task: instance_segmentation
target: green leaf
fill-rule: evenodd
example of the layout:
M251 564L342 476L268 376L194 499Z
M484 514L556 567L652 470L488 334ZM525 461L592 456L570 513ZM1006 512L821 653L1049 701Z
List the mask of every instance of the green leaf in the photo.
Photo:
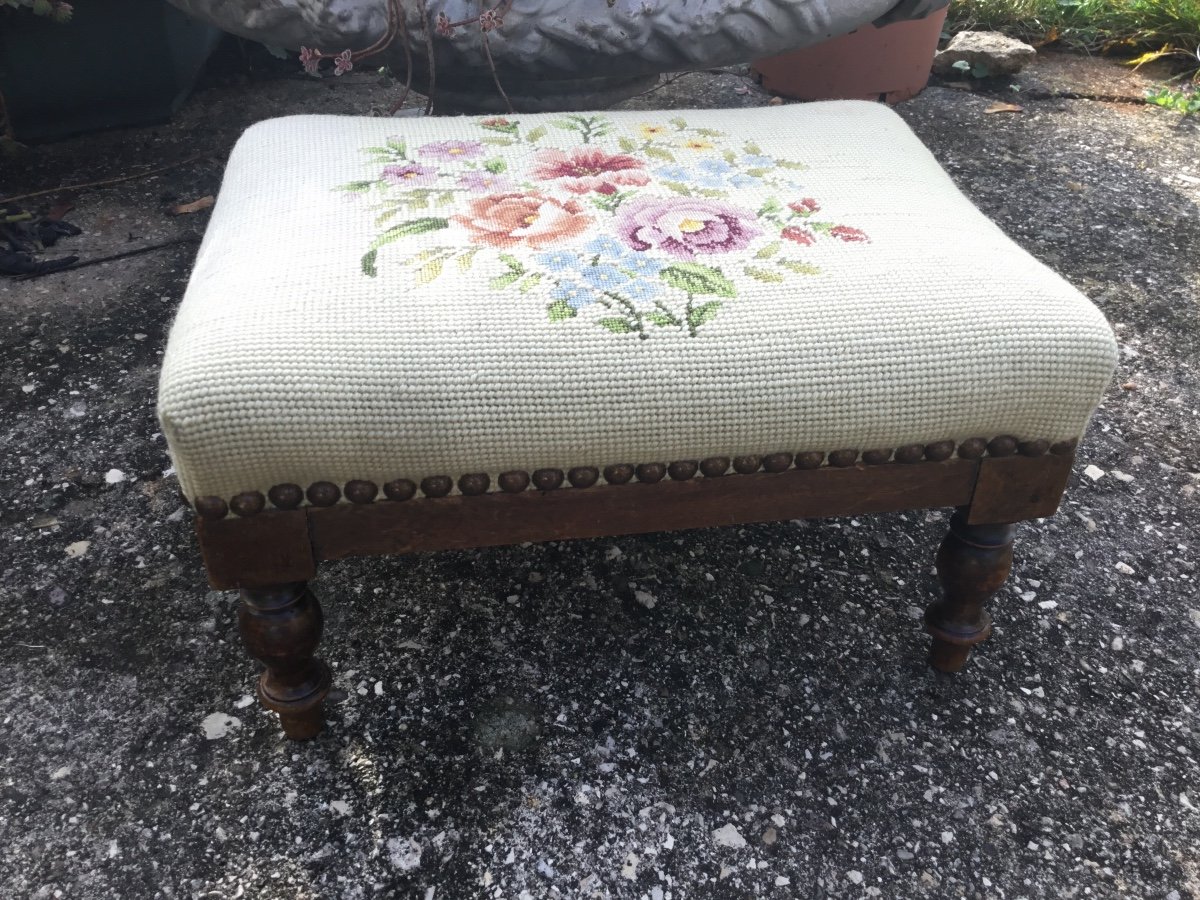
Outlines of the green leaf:
M403 150L398 150L392 147L367 147L362 149L363 152L368 153L372 155L384 157L390 160L398 158L403 158Z
M533 273L526 277L518 286L518 291L523 294L527 294L537 286L543 277L540 273Z
M781 242L776 241L769 244L760 249L755 255L755 259L768 259L779 251L782 246Z
M522 275L526 272L525 268L519 260L508 254L499 254L499 259L506 264L512 274Z
M688 325L693 329L715 318L722 304L718 301L711 301L691 310L688 315Z
M388 221L404 210L402 206L398 205L385 210L375 217L374 224L377 226L381 226Z
M784 276L777 272L750 266L744 268L745 273L758 281L768 283L780 283L786 280Z
M558 300L548 306L547 310L549 319L552 322L563 321L577 316L577 311L568 304L567 300Z
M524 273L522 272L511 272L496 277L490 280L489 285L492 290L502 290L510 286L520 279Z
M780 266L798 274L814 275L820 274L821 270L817 267L809 263L787 259L780 259L775 262Z
M545 126L540 125L530 130L526 135L526 141L534 143L545 137L548 132Z
M712 188L697 188L696 192L702 196L712 198L724 198L728 196L728 192L723 190Z
M618 139L618 144L621 150L627 153L634 152L637 148L637 143L632 139L626 136L623 136Z
M444 205L453 202L455 199L455 195L453 191L444 191L437 194L436 199L436 203L439 205Z
M662 182L666 187L676 193L686 196L693 196L691 191L685 184L678 182L669 182Z
M651 146L647 146L643 151L646 156L668 162L675 162L676 158L668 151L662 148Z
M461 271L466 271L471 268L474 258L479 251L479 248L473 248L458 256L457 261L458 266Z
M398 239L447 228L450 220L444 218L426 217L407 221L391 227L380 235L372 242L370 249L375 250Z
M744 145L744 152L748 155L761 155L762 152L760 146L753 142L746 142Z
M376 182L372 180L357 180L340 185L335 189L346 191L360 193L368 191Z
M713 295L731 298L736 297L736 287L717 269L695 263L676 263L661 271L660 277L669 284L691 295Z
M771 197L763 203L758 212L758 216L768 216L780 212L783 208L777 198Z
M645 318L653 324L660 327L677 326L681 324L675 317L659 311L656 311L646 314Z
M564 119L557 120L551 120L550 125L561 130L579 131L580 127L576 122Z
M485 161L484 167L487 171L494 174L498 174L506 171L508 167L506 161L500 158Z
M806 171L809 167L805 164L789 160L776 159L776 163L779 167L796 171Z
M687 129L687 121L681 118L677 117L669 120L669 123L673 125L677 129L681 131Z
M770 170L765 168L755 168L746 170L746 174L752 177L760 178L768 174Z
M404 141L394 138L387 138L385 142L388 148L400 157L404 157L406 154L406 144Z
M509 138L499 137L482 137L482 142L490 145L499 146L511 146L517 142Z
M721 137L726 136L724 132L718 130L707 128L696 128L692 130L701 136L710 137Z
M377 254L378 250L372 249L363 255L361 262L361 269L364 275L374 278L377 274L376 264Z
M419 284L425 284L434 280L441 274L443 267L444 259L440 257L434 259L416 272L415 277L415 281Z
M630 333L636 330L626 319L620 318L608 318L599 320L598 324L610 331L616 333Z

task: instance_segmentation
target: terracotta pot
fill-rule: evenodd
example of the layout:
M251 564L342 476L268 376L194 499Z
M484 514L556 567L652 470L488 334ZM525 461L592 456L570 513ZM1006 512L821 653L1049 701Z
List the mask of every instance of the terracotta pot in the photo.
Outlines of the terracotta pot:
M806 100L852 99L885 100L889 103L897 103L915 96L926 86L947 10L943 8L919 20L895 22L879 28L867 25L850 34L807 47L758 60L752 65L756 75L766 90L791 98Z

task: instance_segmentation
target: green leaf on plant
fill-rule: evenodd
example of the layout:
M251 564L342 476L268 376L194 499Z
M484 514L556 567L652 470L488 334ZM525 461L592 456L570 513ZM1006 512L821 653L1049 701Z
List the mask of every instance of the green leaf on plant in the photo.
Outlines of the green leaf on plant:
M499 146L505 146L505 147L514 145L516 142L510 138L498 137L482 137L482 142L490 145Z
M688 325L693 329L713 319L717 314L722 304L718 301L711 301L691 310L688 316Z
M484 162L484 167L487 171L494 174L498 174L507 170L507 163L501 157Z
M425 284L433 281L441 274L443 267L444 260L440 257L432 260L416 272L414 280L419 284Z
M499 254L499 259L509 268L510 272L519 275L523 275L526 271L524 266L518 259L508 254Z
M646 156L668 162L674 163L676 160L673 154L662 148L654 146L646 146L643 151Z
M523 294L528 293L538 285L543 276L539 273L534 273L527 276L518 286L518 291Z
M579 125L577 122L566 119L560 119L558 120L551 120L550 125L561 130L577 131L581 130Z
M760 178L768 174L770 170L763 168L746 169L746 174L752 177Z
M674 126L676 129L681 131L687 129L687 123L684 119L676 117L669 120L670 124Z
M567 301L563 300L559 300L550 304L547 309L549 320L552 322L563 321L577 316L577 311L569 305Z
M544 126L539 125L529 131L526 135L526 141L528 142L535 143L544 137L545 137L548 131Z
M817 267L809 263L787 259L780 259L775 262L780 266L798 274L814 275L819 274L821 270Z
M737 159L737 154L730 150L725 150L722 155L725 161L731 164L736 163Z
M402 140L393 137L391 138L387 138L385 142L388 148L400 157L406 157L406 143Z
M713 295L731 298L736 297L736 287L717 269L695 263L676 263L662 270L660 277L669 284L691 295Z
M779 273L774 271L750 266L746 266L743 271L751 277L761 282L768 283L780 283L785 281L785 277Z
M510 286L520 279L524 273L522 272L510 272L496 277L490 280L489 285L492 290L502 290Z
M755 254L755 259L768 259L779 251L782 247L782 243L778 241L767 244Z
M479 250L478 248L473 248L458 256L457 261L458 266L461 271L466 271L471 268L474 259Z
M775 162L779 167L795 171L804 171L809 168L806 164L789 160L776 159Z
M646 314L645 318L654 325L662 327L677 326L681 324L676 318L660 311L656 311Z
M672 182L668 181L663 183L668 189L676 193L686 196L691 196L692 194L691 190L685 185L679 182Z
M361 269L364 275L374 278L377 274L376 264L377 254L378 250L372 249L363 255L361 262Z
M769 216L782 211L783 207L776 197L771 197L766 200L758 210L758 216Z
M761 155L761 148L755 142L747 142L744 146L744 152L748 155Z
M630 333L636 330L626 319L620 318L607 318L599 320L598 324L610 331L616 333Z
M723 137L725 133L718 130L707 128L696 128L692 130L701 136L710 137Z
M627 153L634 152L637 148L637 143L629 137L623 136L618 139L618 143L621 150Z
M359 180L346 183L337 187L338 190L360 193L369 191L372 185L376 183L374 180Z
M426 217L407 221L391 227L378 236L371 244L370 249L374 250L401 238L443 229L449 227L449 220L444 218Z

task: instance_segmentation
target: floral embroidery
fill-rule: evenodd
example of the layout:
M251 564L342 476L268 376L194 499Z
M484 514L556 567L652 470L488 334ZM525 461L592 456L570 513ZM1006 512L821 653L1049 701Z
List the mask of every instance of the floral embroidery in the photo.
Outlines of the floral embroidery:
M420 252L393 261L411 270L415 284L435 282L451 263L464 272L486 257L502 269L488 282L491 290L542 299L543 314L554 324L577 319L615 333L647 338L658 329L694 336L739 294L738 280L777 283L822 272L804 256L820 243L859 245L871 240L861 228L825 220L819 200L806 195L798 179L806 165L764 153L756 144L673 117L668 123L645 122L623 131L604 116L570 115L528 128L504 116L477 120L479 139L434 141L411 149L399 136L368 149L375 175L339 187L367 197L379 231L362 258L362 272L374 278L387 245L453 228L464 237L433 247L424 236ZM572 134L571 146L543 147L552 129ZM509 157L497 150L509 147L528 148Z

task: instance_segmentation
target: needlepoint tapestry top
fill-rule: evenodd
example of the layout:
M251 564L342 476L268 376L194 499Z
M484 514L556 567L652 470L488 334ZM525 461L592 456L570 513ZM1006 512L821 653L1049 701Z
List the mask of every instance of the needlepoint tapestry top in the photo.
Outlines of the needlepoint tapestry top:
M567 115L524 127L520 118L493 117L475 120L476 138L415 142L399 135L363 149L368 177L337 186L360 197L379 231L360 258L364 277L393 277L399 271L414 284L426 284L473 267L481 253L493 256L503 269L487 282L490 291L512 296L514 315L544 316L554 323L581 322L618 334L644 338L664 330L693 337L729 303L739 302L739 284L748 280L781 286L800 295L802 279L822 276L821 244L870 244L868 232L836 217L836 198L813 197L805 187L805 160L766 153L752 140L709 127L695 127L681 115L619 125L604 115Z

